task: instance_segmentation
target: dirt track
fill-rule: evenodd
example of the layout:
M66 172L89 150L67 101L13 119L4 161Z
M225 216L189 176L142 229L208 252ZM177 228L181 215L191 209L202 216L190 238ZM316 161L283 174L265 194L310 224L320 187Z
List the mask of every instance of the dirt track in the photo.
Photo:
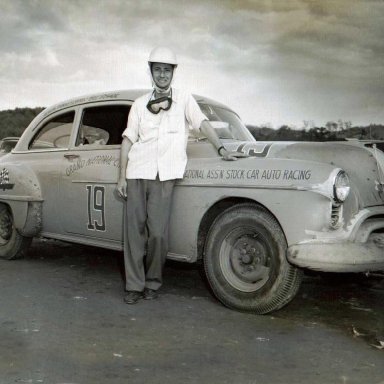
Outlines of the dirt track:
M165 283L158 300L130 306L123 304L123 288L121 254L93 248L41 240L35 241L26 259L11 262L0 261L0 296L0 384L23 383L75 384L118 383L219 383L224 384L293 383L384 383L384 349L375 348L380 340L384 341L384 280L360 278L357 282L350 278L337 279L322 275L307 276L298 295L290 305L273 315L261 316L236 312L225 308L212 297L204 283L197 267L185 264L168 263L165 270Z

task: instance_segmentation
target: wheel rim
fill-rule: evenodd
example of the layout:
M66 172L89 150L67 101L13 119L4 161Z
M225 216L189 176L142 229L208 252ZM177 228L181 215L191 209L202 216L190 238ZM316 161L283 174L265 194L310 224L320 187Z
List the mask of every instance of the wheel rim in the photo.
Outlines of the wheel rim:
M12 218L10 214L7 209L3 209L0 213L0 245L3 245L7 243L10 239L12 235Z
M229 284L234 288L243 292L254 292L258 290L266 284L270 277L271 271L271 257L273 251L271 247L270 242L265 236L254 228L240 227L231 230L226 236L220 247L220 265L222 273Z

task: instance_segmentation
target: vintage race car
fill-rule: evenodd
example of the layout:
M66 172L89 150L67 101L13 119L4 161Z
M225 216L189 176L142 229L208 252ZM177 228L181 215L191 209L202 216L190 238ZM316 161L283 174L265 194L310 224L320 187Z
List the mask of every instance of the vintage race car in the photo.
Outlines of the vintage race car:
M187 149L189 161L184 176L176 185L171 219L169 258L189 262L203 261L208 282L217 298L228 307L263 314L279 309L290 301L298 291L304 268L330 272L363 272L384 270L384 143L352 141L320 143L306 142L257 142L232 110L217 102L196 96L198 103L215 128L226 148L246 153L250 156L233 162L222 160L209 142L199 135L190 138ZM132 102L146 91L136 90L92 95L63 102L44 110L29 125L13 150L0 159L0 256L5 259L21 257L34 237L44 237L122 251L123 227L123 200L119 198L115 190L119 172L120 145Z

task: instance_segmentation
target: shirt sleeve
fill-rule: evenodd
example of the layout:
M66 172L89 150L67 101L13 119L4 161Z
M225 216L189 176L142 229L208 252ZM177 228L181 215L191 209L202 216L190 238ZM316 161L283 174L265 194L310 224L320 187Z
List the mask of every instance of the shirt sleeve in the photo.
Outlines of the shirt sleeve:
M123 137L127 137L132 143L134 143L138 140L139 134L139 116L138 111L137 104L135 101L132 106L129 113L127 125L126 129L123 131L122 135Z
M202 112L196 101L193 96L189 94L186 99L186 109L185 111L187 120L192 131L193 130L199 131L200 129L201 124L204 120L208 120L207 118Z

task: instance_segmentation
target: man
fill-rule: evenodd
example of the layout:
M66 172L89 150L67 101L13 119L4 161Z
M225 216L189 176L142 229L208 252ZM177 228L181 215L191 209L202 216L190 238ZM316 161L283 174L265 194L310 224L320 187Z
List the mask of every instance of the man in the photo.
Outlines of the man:
M167 47L156 47L150 54L148 61L153 83L153 91L137 99L131 107L127 127L123 134L123 140L121 148L121 169L117 190L120 195L127 199L124 216L124 255L126 278L126 294L123 300L128 304L134 304L141 298L149 300L157 297L157 291L162 283L162 271L168 249L168 229L173 189L175 180L183 177L187 161L186 150L188 135L188 126L203 133L225 160L235 160L243 155L236 152L230 152L225 149L215 132L191 95L171 87L172 80L177 63L176 55Z

